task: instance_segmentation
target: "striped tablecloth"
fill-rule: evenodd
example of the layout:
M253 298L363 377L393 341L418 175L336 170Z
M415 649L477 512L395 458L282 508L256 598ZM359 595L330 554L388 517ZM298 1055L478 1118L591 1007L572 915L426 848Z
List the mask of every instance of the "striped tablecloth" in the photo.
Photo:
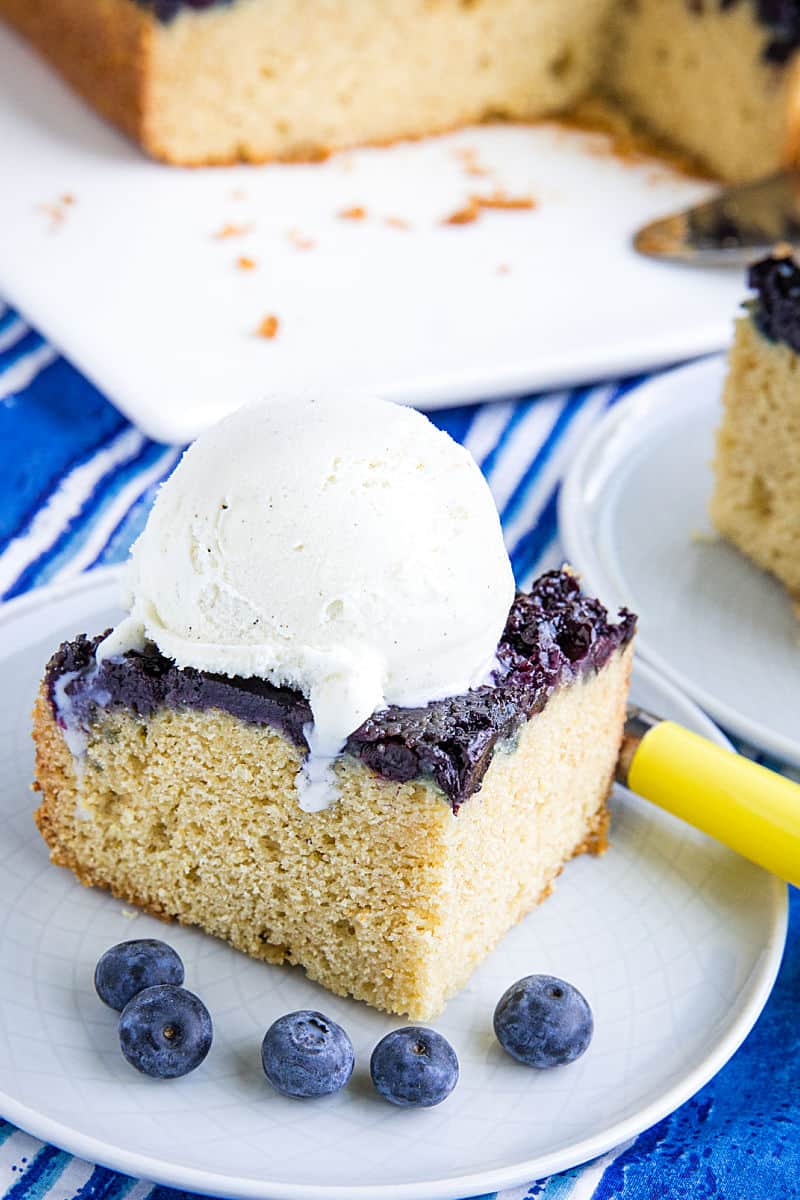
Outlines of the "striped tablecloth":
M0 306L0 598L6 600L42 584L122 559L143 524L156 489L176 464L182 448L155 444L135 429L74 369L11 309ZM754 1030L728 1065L692 1100L631 1143L583 1167L500 1194L504 1200L546 1196L547 1200L680 1200L789 1200L800 1193L800 897L794 892L786 956L774 992ZM432 418L471 449L488 478L500 510L515 572L520 583L561 560L556 519L559 478L590 423L641 379L632 379L593 387L435 413ZM0 1119L0 1197L15 1200L165 1200L184 1194L116 1174L41 1143Z

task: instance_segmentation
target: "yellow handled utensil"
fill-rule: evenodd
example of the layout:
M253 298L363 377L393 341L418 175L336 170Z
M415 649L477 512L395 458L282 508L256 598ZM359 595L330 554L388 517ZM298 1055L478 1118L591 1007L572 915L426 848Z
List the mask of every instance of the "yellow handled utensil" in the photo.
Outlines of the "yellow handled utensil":
M734 752L722 748L671 721L663 720L630 706L616 773L618 782L649 801L670 812L795 886L800 886L800 785Z

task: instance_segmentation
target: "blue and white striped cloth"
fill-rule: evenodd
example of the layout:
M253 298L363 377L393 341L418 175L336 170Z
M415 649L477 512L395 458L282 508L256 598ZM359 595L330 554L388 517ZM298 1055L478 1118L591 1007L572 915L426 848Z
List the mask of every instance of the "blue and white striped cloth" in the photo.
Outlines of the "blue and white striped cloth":
M0 598L9 599L37 586L122 559L143 524L157 487L177 463L182 448L155 444L135 429L17 313L0 303ZM800 1101L797 1088L800 1046L800 895L793 891L787 953L774 991L755 1029L728 1065L692 1100L631 1143L586 1166L500 1194L502 1199L591 1200L789 1200L800 1197ZM559 481L572 452L601 413L642 380L636 379L436 413L432 419L469 447L488 478L500 511L515 572L521 584L561 560L556 517ZM176 1200L186 1194L126 1177L45 1145L0 1119L0 1200Z

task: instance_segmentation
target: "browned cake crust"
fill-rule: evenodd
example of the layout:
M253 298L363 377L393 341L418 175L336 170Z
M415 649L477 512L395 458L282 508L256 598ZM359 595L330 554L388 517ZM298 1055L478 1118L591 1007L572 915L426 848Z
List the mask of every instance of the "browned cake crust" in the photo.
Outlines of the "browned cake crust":
M135 4L111 0L23 0L0 0L0 15L17 28L60 73L75 90L106 118L140 143L147 145L145 114L147 108L149 48L155 25L154 19Z

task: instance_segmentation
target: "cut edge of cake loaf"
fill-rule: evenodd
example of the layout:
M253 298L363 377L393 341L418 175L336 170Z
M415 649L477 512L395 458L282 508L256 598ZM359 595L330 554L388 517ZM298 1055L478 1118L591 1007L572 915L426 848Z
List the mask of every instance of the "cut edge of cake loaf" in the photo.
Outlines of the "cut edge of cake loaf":
M298 748L271 728L247 723L220 710L159 709L151 718L138 718L129 709L100 710L89 728L85 754L73 759L43 686L34 713L38 789L43 797L35 818L55 863L71 868L84 885L102 887L158 916L201 927L257 959L301 965L309 977L332 991L420 1021L434 1017L510 927L547 895L565 862L578 853L605 849L609 796L623 728L632 652L630 644L613 654L605 666L556 691L542 710L521 727L514 741L497 748L481 787L456 813L437 785L426 779L395 784L346 755L336 765L340 796L325 812L309 814L299 808L294 781L301 759Z
M710 504L711 519L718 532L759 566L779 578L796 602L800 602L800 455L800 357L789 345L766 338L748 315L738 319L723 394L723 417L717 433L714 466L714 488Z
M197 165L317 158L346 147L421 137L492 117L527 120L562 111L582 97L595 80L600 32L612 0L487 0L379 0L368 5L359 0L245 0L200 11L184 10L165 24L131 0L0 0L0 13L13 23L89 102L157 157L174 164Z
M796 51L786 63L774 64L764 57L773 32L756 18L753 4L742 1L721 9L718 3L692 6L688 0L624 0L614 9L607 33L607 53L602 85L607 95L652 131L710 168L716 176L732 181L754 179L800 158L800 55Z

